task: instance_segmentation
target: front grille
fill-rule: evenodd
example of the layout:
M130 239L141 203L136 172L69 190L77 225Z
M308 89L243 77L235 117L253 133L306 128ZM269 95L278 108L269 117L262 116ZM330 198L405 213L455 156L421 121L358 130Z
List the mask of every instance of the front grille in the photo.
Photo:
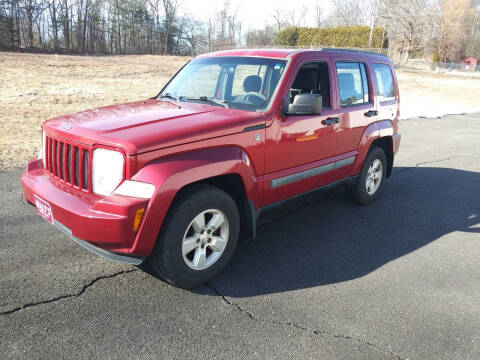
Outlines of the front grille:
M73 186L90 192L92 191L91 180L91 174L92 152L89 147L46 136L45 151L45 160L46 170L53 176L61 181Z

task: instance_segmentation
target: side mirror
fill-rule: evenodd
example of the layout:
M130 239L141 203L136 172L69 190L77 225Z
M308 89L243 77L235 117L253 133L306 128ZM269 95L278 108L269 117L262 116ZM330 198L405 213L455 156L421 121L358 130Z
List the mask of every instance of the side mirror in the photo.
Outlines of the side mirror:
M283 108L286 110L284 115L293 116L318 115L322 113L322 96L319 94L311 94L307 93L305 94L299 94L295 96L293 103L289 104Z

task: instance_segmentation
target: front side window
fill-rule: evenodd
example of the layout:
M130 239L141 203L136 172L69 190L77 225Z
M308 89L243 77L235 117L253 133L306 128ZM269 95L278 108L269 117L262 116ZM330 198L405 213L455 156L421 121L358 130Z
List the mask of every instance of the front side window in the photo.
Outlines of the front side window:
M384 64L373 64L373 68L375 73L380 99L380 101L392 100L395 96L394 83L392 74L390 69L388 65Z
M214 57L195 59L183 68L160 93L159 97L171 97L183 101L198 102L216 106L221 106L250 111L261 111L267 108L274 94L281 76L286 65L286 61L277 59L245 57Z
M342 107L368 103L369 101L369 86L365 66L363 63L353 62L337 62L336 64L339 88L340 102Z
M305 64L298 71L290 89L290 103L293 103L295 96L299 94L309 93L314 94L318 94L322 96L322 104L323 108L331 108L330 89L330 80L328 66L327 62L314 62Z

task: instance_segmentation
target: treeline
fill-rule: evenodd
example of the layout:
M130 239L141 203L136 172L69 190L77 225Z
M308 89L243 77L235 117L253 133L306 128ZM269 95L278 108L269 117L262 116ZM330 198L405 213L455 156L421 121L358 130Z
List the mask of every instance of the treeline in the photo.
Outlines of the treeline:
M0 7L0 48L8 49L23 48L30 50L39 50L71 53L142 54L166 54L195 55L201 47L203 51L211 51L222 47L238 45L240 27L231 11L227 3L205 23L184 14L179 14L181 0L1 0Z
M366 26L344 26L342 27L318 28L296 27L288 27L278 32L275 38L275 44L282 46L317 47L347 47L370 48L386 48L388 45L385 28L376 27L372 29Z
M188 11L187 3L182 0L0 0L0 49L24 49L28 51L43 51L86 54L159 54L194 55L198 53L242 46L259 47L279 45L309 47L316 46L388 48L388 55L398 62L406 61L413 56L431 60L434 55L442 62L458 61L467 56L480 57L480 0L334 0L333 11L327 11L324 1L316 0L302 6L275 7L267 14L264 28L243 29L236 10L230 7L230 0L225 0L222 7L214 9L210 1L205 0L205 6L212 7L209 18L201 19ZM308 19L316 21L314 27L307 28ZM242 6L241 0L237 0L234 6Z

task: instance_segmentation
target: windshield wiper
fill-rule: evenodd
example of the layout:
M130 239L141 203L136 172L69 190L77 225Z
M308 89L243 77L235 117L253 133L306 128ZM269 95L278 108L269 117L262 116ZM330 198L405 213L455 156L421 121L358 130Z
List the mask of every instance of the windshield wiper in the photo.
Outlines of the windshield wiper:
M180 96L179 98L180 100L193 101L200 101L202 102L213 103L219 106L226 108L228 108L228 105L226 100L223 100L211 98L209 99L207 96L191 97Z
M179 98L174 96L169 93L165 93L167 94L163 94L157 97L160 98L167 98L177 101L179 100Z

